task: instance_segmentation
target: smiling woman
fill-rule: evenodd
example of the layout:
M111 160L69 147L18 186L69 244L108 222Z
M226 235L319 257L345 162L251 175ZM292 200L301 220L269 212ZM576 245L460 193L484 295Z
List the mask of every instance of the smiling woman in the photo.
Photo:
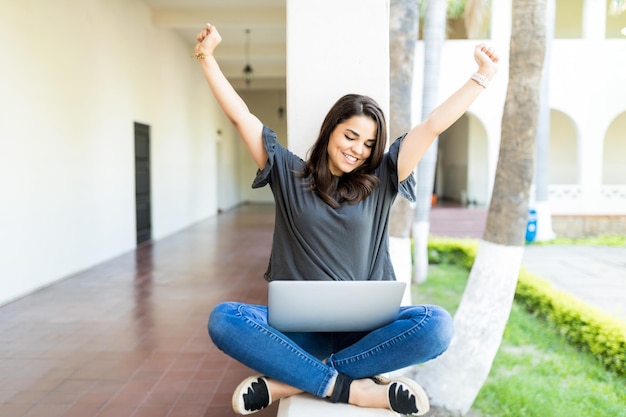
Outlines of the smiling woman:
M478 45L473 53L480 70L418 126L395 140L385 153L387 141L385 117L380 107L371 97L350 93L336 101L327 114L307 160L303 160L280 144L275 133L252 113L221 71L214 53L222 38L214 26L208 24L197 35L195 54L215 98L238 132L259 169L252 187L270 186L275 200L275 225L269 265L265 274L266 280L394 281L395 275L389 253L388 222L391 208L398 194L412 201L415 197L413 170L436 136L456 121L483 90L496 71L498 55L485 45ZM232 402L235 413L251 414L282 398L304 392L335 402L348 403L364 407L389 409L398 413L414 416L425 414L429 409L428 396L415 381L404 379L386 380L376 376L434 359L446 350L452 338L452 319L444 308L431 305L401 306L391 323L368 332L281 332L269 325L267 307L226 301L214 307L209 319L209 334L216 346L232 357L262 374L245 379L234 391Z
M328 144L329 169L334 176L341 176L345 173L349 173L361 166L370 155L376 141L376 139L367 139L375 136L376 132L376 125L374 121L364 116L355 116L338 125L331 137Z
M370 195L374 187L379 183L379 178L371 172L380 165L387 141L385 117L375 101L369 97L353 94L349 94L339 99L329 111L324 120L318 137L311 150L310 155L300 176L304 178L311 177L309 188L315 191L322 200L331 207L337 208L344 202L355 203Z

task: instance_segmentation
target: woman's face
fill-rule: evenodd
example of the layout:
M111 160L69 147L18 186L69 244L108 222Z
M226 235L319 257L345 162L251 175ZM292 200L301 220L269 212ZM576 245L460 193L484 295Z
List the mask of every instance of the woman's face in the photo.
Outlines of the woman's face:
M328 155L328 165L330 170L333 175L338 176L351 172L364 163L370 155L376 141L377 127L376 122L370 118L365 116L354 116L337 125L330 136L327 149Z

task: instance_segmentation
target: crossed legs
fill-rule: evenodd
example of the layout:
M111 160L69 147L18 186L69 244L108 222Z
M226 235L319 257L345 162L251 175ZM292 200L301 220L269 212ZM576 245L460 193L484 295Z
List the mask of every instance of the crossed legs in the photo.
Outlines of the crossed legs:
M408 403L411 396L427 398L420 387L415 382L407 380L383 381L369 379L373 376L396 370L432 359L446 350L452 337L452 320L446 311L436 306L418 306L402 307L394 321L388 325L367 333L282 333L267 325L267 307L230 302L218 305L213 311L209 320L209 333L215 345L227 354L247 366L261 373L262 377L249 378L241 384L233 399L233 407L237 396L252 399L256 390L260 390L269 400L268 404L279 399L306 391L321 398L331 397L337 388L336 382L349 394L340 401L366 407L394 408L391 401ZM424 408L423 400L418 400L420 407Z

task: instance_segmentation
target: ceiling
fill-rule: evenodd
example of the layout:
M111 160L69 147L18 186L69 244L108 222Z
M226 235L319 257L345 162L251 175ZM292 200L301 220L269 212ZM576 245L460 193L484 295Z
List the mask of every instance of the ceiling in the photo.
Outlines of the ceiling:
M243 69L246 64L246 29L250 29L250 63L253 69L253 79L248 89L284 89L286 73L286 0L142 0L152 10L152 21L155 26L173 30L189 43L190 55L193 51L196 35L207 22L217 26L223 40L215 54L224 73L236 88L246 88L243 78Z

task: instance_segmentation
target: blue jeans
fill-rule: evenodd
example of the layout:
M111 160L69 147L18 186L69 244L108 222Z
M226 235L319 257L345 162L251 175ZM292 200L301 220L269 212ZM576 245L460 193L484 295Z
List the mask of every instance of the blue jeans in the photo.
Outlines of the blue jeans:
M340 372L354 379L360 379L425 362L442 354L448 347L453 335L453 324L449 313L440 307L431 305L402 306L393 322L370 332L312 333L282 333L269 326L267 320L267 307L227 301L216 306L210 316L208 324L209 334L214 344L225 353L257 372L319 397L326 397L331 383Z

